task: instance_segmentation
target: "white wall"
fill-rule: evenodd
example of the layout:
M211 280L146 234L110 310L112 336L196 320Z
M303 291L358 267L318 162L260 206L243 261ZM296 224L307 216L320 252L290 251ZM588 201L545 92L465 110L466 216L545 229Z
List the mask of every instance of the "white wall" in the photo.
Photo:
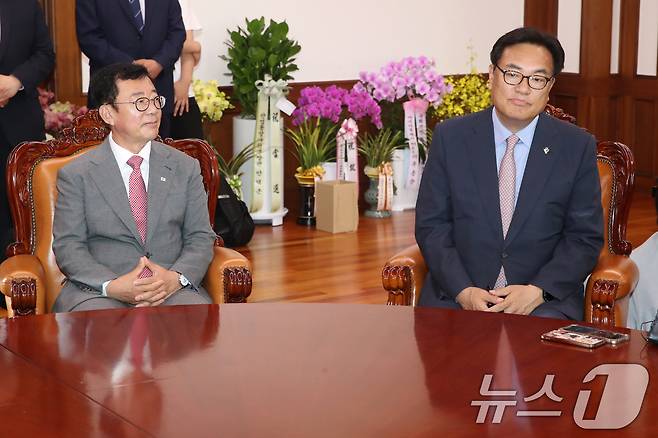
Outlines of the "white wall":
M565 51L564 72L573 73L579 73L580 61L581 20L582 5L581 2L572 0L559 0L558 7L558 37Z
M656 54L658 49L658 2L655 0L640 0L640 14L638 46L637 74L653 76L657 74L658 67L658 62Z
M449 74L468 72L468 46L471 42L477 55L476 66L479 71L487 71L490 47L500 35L523 24L523 0L342 0L324 1L280 0L244 0L237 2L210 0L190 0L204 28L197 36L203 47L202 60L195 76L203 80L218 79L221 85L230 85L230 78L223 74L227 72L226 63L217 57L226 53L227 28L233 29L244 24L244 17L255 18L263 16L267 19L286 20L290 27L290 37L299 41L302 49L297 62L301 69L293 76L296 82L331 80L356 79L361 70L375 70L387 62L407 56L426 55L435 58L439 72Z

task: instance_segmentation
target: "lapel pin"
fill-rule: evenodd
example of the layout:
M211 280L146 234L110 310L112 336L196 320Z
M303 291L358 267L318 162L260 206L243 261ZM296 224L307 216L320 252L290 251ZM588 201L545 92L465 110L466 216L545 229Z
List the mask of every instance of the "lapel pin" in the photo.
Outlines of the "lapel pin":
M545 147L543 150L543 151L545 154L546 155L550 152L550 148L549 147Z
M166 182L166 178L165 177L161 177L160 179L162 182Z

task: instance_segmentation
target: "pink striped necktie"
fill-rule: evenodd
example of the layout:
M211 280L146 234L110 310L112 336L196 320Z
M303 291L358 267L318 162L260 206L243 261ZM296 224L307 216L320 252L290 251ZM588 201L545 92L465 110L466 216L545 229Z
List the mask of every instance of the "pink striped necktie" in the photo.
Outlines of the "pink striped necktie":
M145 243L147 228L147 194L145 185L140 168L143 158L137 155L133 155L126 163L133 169L129 179L129 200L132 214L136 224L142 243ZM149 268L144 268L138 277L143 278L152 276L152 272Z
M516 169L514 157L514 148L520 139L513 133L507 140L507 146L500 165L499 174L499 190L500 206L503 238L506 237L513 215L515 207ZM494 287L497 289L507 286L507 282L503 266L502 265Z

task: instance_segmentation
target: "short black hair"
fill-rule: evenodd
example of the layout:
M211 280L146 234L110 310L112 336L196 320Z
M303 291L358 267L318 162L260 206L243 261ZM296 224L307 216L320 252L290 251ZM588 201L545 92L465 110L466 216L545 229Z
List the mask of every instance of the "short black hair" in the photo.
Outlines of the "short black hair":
M493 65L497 65L505 49L510 46L523 43L528 43L544 47L551 53L553 61L553 74L554 76L560 73L564 66L564 61L565 55L562 46L557 38L550 34L531 27L522 27L513 30L500 37L493 46L490 55L490 59Z
M148 71L144 66L130 63L117 63L106 66L95 72L91 79L88 94L90 108L97 108L104 104L110 104L114 102L118 94L117 80L136 80L144 77L148 77Z

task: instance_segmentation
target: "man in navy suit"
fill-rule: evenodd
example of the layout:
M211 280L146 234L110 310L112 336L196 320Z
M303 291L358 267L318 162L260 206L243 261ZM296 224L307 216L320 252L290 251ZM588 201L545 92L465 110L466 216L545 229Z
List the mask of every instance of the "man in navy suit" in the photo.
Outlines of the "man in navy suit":
M78 40L82 51L90 60L90 72L92 76L99 69L110 64L132 62L143 65L147 70L156 87L158 93L166 99L160 127L160 136L165 137L169 136L174 100L173 70L175 62L179 57L186 36L178 0L76 0L76 24ZM90 99L88 106L93 109L98 105Z
M600 186L596 160L596 143L593 137L580 128L549 116L543 112L556 76L563 69L564 52L558 40L552 36L530 28L519 28L504 35L492 46L489 84L492 94L493 108L439 124L436 129L420 188L416 209L416 238L429 269L429 274L420 298L420 305L520 314L579 320L583 318L584 306L583 282L595 265L603 243L603 223Z
M10 234L11 222L6 194L5 168L10 152L18 143L29 140L41 140L45 138L44 125L44 117L38 98L37 85L47 79L53 69L55 58L51 41L41 8L36 0L0 0L0 261L4 258L5 248L11 239Z

